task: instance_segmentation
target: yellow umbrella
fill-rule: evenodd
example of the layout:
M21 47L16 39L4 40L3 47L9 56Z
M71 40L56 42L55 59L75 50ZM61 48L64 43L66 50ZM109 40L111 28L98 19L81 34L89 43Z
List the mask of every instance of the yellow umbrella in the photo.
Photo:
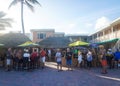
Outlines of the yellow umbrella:
M68 45L71 47L78 46L85 46L89 44L89 43L81 41L78 41L74 42Z
M30 41L28 41L26 42L17 46L22 47L27 47L32 46L30 47L35 46L39 46L39 45Z

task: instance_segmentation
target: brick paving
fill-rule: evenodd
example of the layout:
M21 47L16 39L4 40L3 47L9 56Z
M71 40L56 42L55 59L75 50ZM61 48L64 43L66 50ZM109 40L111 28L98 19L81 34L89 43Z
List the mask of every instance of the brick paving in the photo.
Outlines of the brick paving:
M117 69L109 70L109 73L105 75L101 74L100 73L100 68L92 68L91 70L81 69L74 69L74 71L67 71L67 69L65 68L63 68L63 71L59 72L56 69L56 64L51 62L46 64L47 66L49 66L42 70L41 69L37 69L33 71L14 71L6 72L2 69L0 69L0 86L120 86L120 69Z

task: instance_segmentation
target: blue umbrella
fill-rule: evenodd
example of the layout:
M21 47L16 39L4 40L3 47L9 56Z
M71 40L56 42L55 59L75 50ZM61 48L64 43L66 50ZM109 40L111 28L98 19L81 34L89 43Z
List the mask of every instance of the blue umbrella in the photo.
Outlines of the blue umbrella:
M91 43L89 46L93 48L98 48L98 44L94 43Z

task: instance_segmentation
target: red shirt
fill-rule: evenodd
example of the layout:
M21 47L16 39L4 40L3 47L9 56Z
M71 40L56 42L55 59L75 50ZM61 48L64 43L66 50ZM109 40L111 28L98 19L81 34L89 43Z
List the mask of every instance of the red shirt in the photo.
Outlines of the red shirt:
M31 59L34 60L38 55L38 53L37 52L33 52L31 55Z
M43 49L40 53L40 54L43 58L46 54L46 53Z

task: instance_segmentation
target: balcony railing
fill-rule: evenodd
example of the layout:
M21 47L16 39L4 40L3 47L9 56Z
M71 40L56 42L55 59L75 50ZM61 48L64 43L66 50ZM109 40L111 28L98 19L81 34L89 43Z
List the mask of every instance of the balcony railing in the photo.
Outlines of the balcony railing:
M96 38L91 40L91 42L100 42L113 39L118 38L120 38L120 31L117 31L106 35L100 36L102 37L98 37Z

